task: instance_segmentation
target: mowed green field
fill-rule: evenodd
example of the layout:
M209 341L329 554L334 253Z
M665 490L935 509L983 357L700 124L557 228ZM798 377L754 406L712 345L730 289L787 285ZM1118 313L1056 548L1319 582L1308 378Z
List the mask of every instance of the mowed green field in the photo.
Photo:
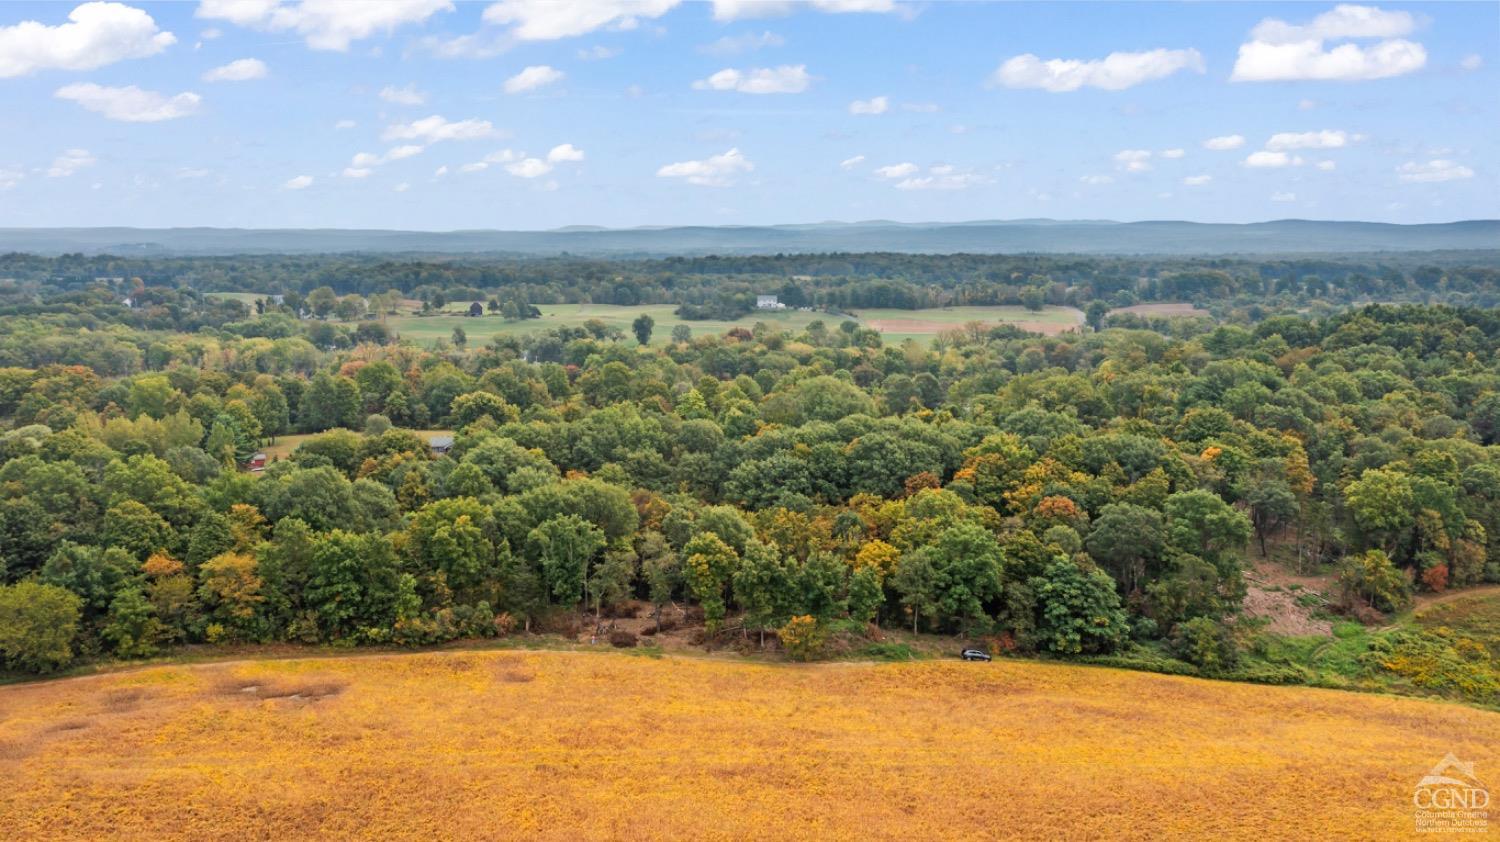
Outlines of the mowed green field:
M721 334L735 327L752 328L760 322L791 332L803 331L812 321L822 320L832 329L846 317L819 312L785 311L758 311L735 320L686 321L674 315L675 305L642 305L564 304L560 305L537 305L544 315L540 319L509 321L494 315L471 317L456 315L387 317L387 324L405 338L424 343L450 339L454 327L463 327L469 342L481 344L496 336L519 335L557 327L576 327L594 318L629 334L633 320L643 313L655 320L653 342L657 344L667 341L674 326L687 325L695 336ZM1051 334L1071 329L1082 323L1082 312L1070 307L1049 307L1038 313L1019 307L1001 306L993 307L961 307L921 310L871 309L854 312L857 322L880 331L889 344L911 338L925 343L940 333L974 321L989 325L1012 324L1027 330ZM465 313L468 304L450 305L448 313Z
M799 332L818 319L832 329L849 316L790 310L753 312L739 319L690 321L677 318L673 304L627 306L599 304L537 304L543 315L537 320L509 321L498 315L466 316L470 302L448 302L440 313L425 315L413 313L385 317L385 323L404 338L426 345L451 338L454 327L462 327L470 343L483 344L495 337L521 335L559 327L578 327L590 320L598 320L629 335L634 319L646 313L655 321L653 344L665 344L675 326L686 325L694 336L719 335L735 327L753 328L759 322L790 332ZM886 309L860 309L849 314L861 324L878 330L890 345L912 338L925 344L943 332L976 322L989 326L1010 324L1032 332L1054 334L1073 329L1083 323L1083 313L1076 308L1049 306L1040 311L1030 311L1018 306L971 306L916 310ZM250 293L208 293L213 296L241 301L252 306L258 295Z
M238 301L253 308L255 300L267 297L266 295L258 293L238 292L212 292L203 294L207 297L221 299Z

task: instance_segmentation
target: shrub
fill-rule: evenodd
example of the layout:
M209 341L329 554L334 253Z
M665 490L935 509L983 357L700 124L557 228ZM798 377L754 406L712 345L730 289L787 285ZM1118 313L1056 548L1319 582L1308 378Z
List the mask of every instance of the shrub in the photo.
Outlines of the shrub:
M811 660L821 652L825 637L824 630L820 628L817 619L809 615L794 616L776 632L789 657L801 661Z

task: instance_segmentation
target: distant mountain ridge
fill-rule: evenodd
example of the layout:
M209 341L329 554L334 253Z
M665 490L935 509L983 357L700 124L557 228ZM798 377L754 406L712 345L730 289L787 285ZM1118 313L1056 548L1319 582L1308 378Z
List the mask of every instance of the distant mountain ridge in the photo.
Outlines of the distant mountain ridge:
M1243 224L1185 222L1027 219L940 223L900 223L883 220L759 226L674 226L613 229L584 225L541 231L466 230L439 232L370 229L102 228L0 228L0 252L117 254L122 256L284 253L383 253L557 255L615 256L859 252L954 253L1064 253L1142 255L1272 254L1480 250L1500 249L1500 219L1411 225L1345 221L1283 220Z

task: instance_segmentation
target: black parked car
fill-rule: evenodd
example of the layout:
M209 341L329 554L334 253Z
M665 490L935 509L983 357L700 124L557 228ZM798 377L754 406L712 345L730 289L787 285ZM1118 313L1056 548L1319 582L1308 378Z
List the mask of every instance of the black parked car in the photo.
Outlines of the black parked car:
M960 657L964 660L969 661L981 661L988 662L993 659L988 653L980 649L974 648L967 648L961 651Z

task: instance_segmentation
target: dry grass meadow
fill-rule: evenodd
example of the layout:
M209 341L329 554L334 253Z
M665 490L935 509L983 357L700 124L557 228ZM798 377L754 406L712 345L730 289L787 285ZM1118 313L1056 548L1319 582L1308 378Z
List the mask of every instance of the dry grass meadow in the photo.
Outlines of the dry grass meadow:
M1446 752L1475 763L1481 780L1500 781L1500 715L1455 705L1321 690L1255 686L1035 662L769 665L727 660L560 652L464 651L142 668L131 672L0 688L0 825L7 839L80 838L768 839L1403 838L1412 835L1412 787Z

